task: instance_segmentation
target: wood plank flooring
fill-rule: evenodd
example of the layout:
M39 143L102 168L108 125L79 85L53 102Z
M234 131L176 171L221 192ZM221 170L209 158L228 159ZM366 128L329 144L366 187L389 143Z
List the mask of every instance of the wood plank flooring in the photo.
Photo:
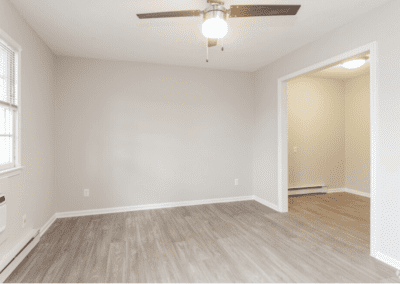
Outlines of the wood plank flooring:
M334 193L325 195L289 197L289 213L279 213L254 201L249 201L193 206L59 219L47 231L38 244L10 276L6 282L205 282L391 282L399 282L395 269L369 256L369 199L347 193Z

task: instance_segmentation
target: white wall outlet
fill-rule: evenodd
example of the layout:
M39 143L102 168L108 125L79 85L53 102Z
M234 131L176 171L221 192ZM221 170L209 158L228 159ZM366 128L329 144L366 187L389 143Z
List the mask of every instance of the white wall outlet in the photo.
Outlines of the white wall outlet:
M27 217L25 213L23 216L22 224L22 228L24 228L26 224Z
M84 197L88 197L89 195L89 189L84 189Z
M235 185L238 185L238 179L235 179Z
M296 153L298 148L296 145L295 147L293 147L294 152Z

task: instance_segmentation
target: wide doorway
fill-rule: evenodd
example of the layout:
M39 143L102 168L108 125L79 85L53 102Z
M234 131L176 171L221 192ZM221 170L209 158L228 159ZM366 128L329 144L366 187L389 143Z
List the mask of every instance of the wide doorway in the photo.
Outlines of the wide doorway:
M376 49L372 43L279 79L278 84L279 99L278 128L279 139L278 154L279 208L281 212L287 212L326 235L327 239L335 239L336 243L341 242L343 247L350 246L357 249L360 253L373 255L375 234L374 229L375 222L373 218L376 158L374 153L376 132Z

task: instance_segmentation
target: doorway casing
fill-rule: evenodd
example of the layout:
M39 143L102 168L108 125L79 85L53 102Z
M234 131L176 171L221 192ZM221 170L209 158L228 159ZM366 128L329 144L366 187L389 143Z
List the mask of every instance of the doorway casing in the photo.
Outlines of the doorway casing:
M338 62L362 53L369 52L371 60L370 65L370 157L370 204L371 208L370 219L370 255L375 257L377 250L376 242L377 240L378 224L376 206L377 150L378 125L377 75L377 42L372 42L324 61L285 76L278 79L278 158L278 210L281 212L288 212L288 132L287 109L287 81L301 75L329 66L335 66Z

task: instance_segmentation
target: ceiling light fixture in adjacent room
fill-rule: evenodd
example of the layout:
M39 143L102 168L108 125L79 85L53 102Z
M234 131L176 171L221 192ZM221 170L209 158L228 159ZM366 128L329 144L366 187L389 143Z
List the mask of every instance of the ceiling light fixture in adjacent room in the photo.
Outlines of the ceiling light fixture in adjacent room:
M347 69L355 69L360 67L364 65L365 64L368 57L362 57L364 58L359 58L342 63L341 66L342 66Z

